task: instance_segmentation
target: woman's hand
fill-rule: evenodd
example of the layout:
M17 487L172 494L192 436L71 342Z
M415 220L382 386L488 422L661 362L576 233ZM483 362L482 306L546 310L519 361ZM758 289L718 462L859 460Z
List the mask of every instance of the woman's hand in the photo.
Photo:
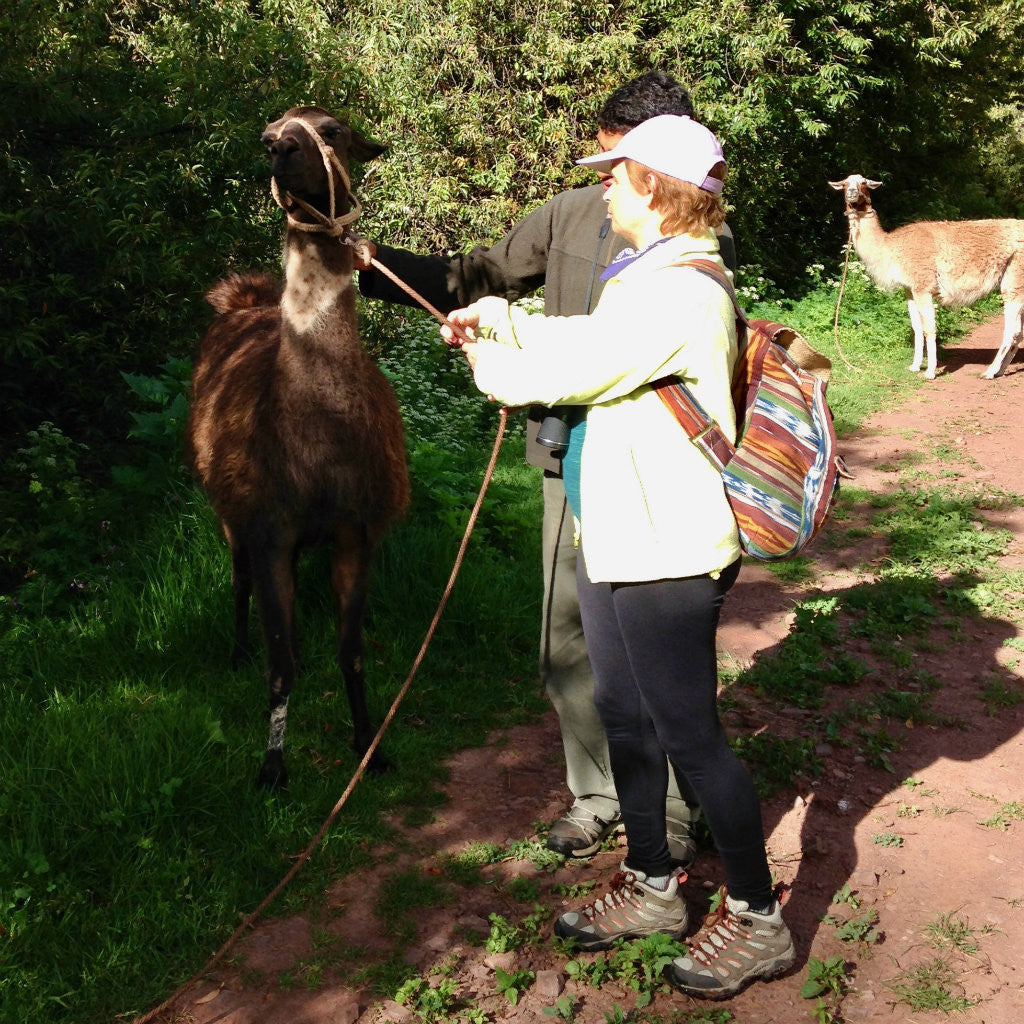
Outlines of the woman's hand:
M448 314L448 322L440 327L440 334L445 343L452 347L459 347L466 357L471 369L475 368L477 356L477 343L464 340L465 336L475 340L475 330L479 325L480 315L472 306L455 310ZM458 328L462 331L458 335L449 324L453 324Z
M445 343L452 347L461 347L465 344L464 339L457 334L449 325L454 324L457 328L461 328L463 333L468 334L471 338L475 338L475 330L479 325L479 312L473 306L457 309L449 313L447 318L448 322L440 327L440 334Z
M445 343L452 347L458 347L465 356L471 370L475 370L479 346L475 340L476 336L475 331L479 328L480 320L480 312L473 306L455 310L449 313L447 318L448 322L440 327L440 334ZM464 337L460 337L450 325L455 325ZM488 395L489 400L494 401L494 396ZM467 341L463 338L467 336L473 340Z
M475 370L477 359L478 344L474 343L461 343L461 350L466 358L471 370Z

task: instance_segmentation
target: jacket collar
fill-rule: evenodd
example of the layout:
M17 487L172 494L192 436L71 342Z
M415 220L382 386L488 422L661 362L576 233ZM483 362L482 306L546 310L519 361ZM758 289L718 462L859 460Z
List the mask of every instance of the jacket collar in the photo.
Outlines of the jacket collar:
M687 258L713 256L718 254L718 239L712 230L700 233L669 236L658 240L639 252L630 248L622 250L615 259L601 275L601 280L606 281L619 275L634 265L642 265L646 270L657 269L678 263Z

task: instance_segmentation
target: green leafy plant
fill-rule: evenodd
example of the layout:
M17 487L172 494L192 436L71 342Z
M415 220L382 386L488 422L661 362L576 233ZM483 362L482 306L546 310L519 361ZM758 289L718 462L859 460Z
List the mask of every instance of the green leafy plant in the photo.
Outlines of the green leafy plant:
M542 1013L549 1016L553 1016L565 1021L574 1021L578 1009L579 1001L577 997L569 994L559 996L553 1006L543 1008Z
M521 937L518 928L501 915L493 912L487 916L492 927L485 943L487 951L493 953L502 953L514 951L519 948Z
M535 880L526 878L521 876L517 876L508 884L507 889L512 898L518 902L531 902L536 900L540 892L540 888L539 883Z
M649 936L628 942L618 943L610 956L610 967L617 979L639 993L633 1008L641 1009L649 1004L655 991L662 985L661 976L665 968L676 958L685 953L685 946L670 936L662 933L656 933Z
M919 791L921 796L932 796L936 795L938 791L930 788L923 788L926 784L921 780L912 778L908 778L903 781L902 785L915 793Z
M996 716L1002 711L1015 707L1024 702L1024 688L1017 684L1004 682L1000 679L992 679L985 684L979 696L984 703L989 715Z
M849 882L845 882L841 888L833 895L832 904L846 904L855 909L859 908L862 902L860 897L855 890L853 890Z
M595 879L583 882L565 883L558 883L552 887L552 892L566 899L575 901L583 899L593 892L598 883Z
M843 921L831 920L836 926L835 934L841 941L850 942L862 942L870 945L878 941L879 935L877 928L878 914L874 908L870 908L867 912L859 916Z
M544 843L531 839L524 839L510 844L506 849L506 859L528 860L539 870L553 872L561 868L565 862L565 856L546 847Z
M872 835L872 841L877 845L889 848L896 848L901 847L904 843L904 838L897 833L889 832L885 832Z
M497 966L495 972L497 991L505 997L512 1006L517 1004L520 996L535 980L534 972L527 970L521 970L508 972Z
M1011 822L1024 820L1024 804L1017 801L1001 804L999 811L994 815L981 823L986 827L995 828L1005 832L1010 828Z
M673 1024L732 1024L735 1018L731 1011L723 1009L718 1010L707 1008L703 1009L678 1011L674 1013L672 1018Z
M835 955L823 961L811 956L808 965L808 977L801 987L799 995L803 998L816 999L814 1015L819 1024L832 1024L839 1021L839 1004L846 991L847 980L845 970L845 962L842 955Z
M80 603L82 597L92 595L106 574L114 569L117 559L115 526L121 518L113 502L89 481L82 465L90 456L90 448L66 436L56 425L47 421L26 433L24 443L0 463L6 485L0 511L0 582L8 572L27 580L35 602Z
M408 980L399 988L394 997L395 1001L408 1007L423 1024L440 1024L452 1019L459 1004L458 993L458 982L450 978L442 978L436 987L432 987L426 980L420 977L415 977Z
M566 973L572 979L599 989L607 981L616 975L607 955L599 954L591 958L572 960L566 963L565 967Z
M535 903L533 912L525 917L519 925L513 924L501 915L494 913L489 914L491 929L485 945L488 952L497 953L510 952L520 948L526 944L537 942L540 936L540 930L550 911Z
M748 766L762 796L767 797L778 791L780 787L791 784L794 777L800 775L814 777L821 772L821 760L815 748L815 741L808 737L785 738L765 733L730 737L730 744Z
M843 955L835 955L822 960L812 956L808 962L808 977L801 987L799 995L803 998L813 998L824 995L839 997L843 995L846 989L846 974L845 961Z

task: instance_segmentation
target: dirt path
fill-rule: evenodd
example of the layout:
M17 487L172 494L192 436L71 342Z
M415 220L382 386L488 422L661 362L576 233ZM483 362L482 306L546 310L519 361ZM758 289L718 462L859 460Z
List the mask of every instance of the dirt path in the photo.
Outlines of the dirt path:
M925 724L905 729L903 748L890 754L892 772L870 766L846 748L818 745L824 770L814 779L800 777L764 807L769 850L777 876L792 887L786 915L797 942L798 963L790 974L769 984L756 984L726 1004L701 1003L675 993L657 994L642 1019L773 1024L814 1021L815 1000L800 997L810 958L843 957L849 987L836 1020L874 1024L948 1019L941 1011L912 1010L893 988L919 968L947 964L946 991L978 1002L955 1017L967 1024L1017 1024L1024 1011L1024 820L997 821L1008 805L1024 810L1024 704L989 715L978 695L986 681L1019 687L1024 676L1024 594L1005 614L975 621L951 643L948 631L933 645L908 636L906 657L941 681L932 711L958 720L959 727ZM404 1007L339 982L356 951L393 948L373 910L373 879L346 880L307 916L263 922L241 948L244 962L195 987L164 1020L185 1024L401 1024L419 1019ZM999 323L982 326L945 357L944 373L902 409L874 417L861 432L841 445L860 488L879 493L899 484L901 469L1024 495L1024 468L1015 439L1024 429L1024 356L997 382L979 378L999 341ZM515 876L538 885L537 901L557 908L564 898L551 887L592 879L608 881L622 852L610 849L582 865L541 873L530 862L514 862L484 869L493 884L466 887L455 904L419 912L415 944L397 951L426 978L446 964L462 995L494 1021L533 1021L563 993L582 999L575 1020L602 1024L615 1005L631 1009L636 993L615 982L596 989L565 978L565 960L552 954L546 940L509 954L490 955L468 937L488 933L491 911L521 921L532 905L513 902L507 885ZM451 761L450 801L429 826L403 830L404 842L380 853L380 876L407 868L430 870L473 840L503 844L532 834L533 823L558 817L565 798L556 720L550 712L540 723L503 732L489 747L461 752ZM719 643L724 657L745 666L777 645L789 632L792 605L806 595L807 587L785 587L761 567L747 567L727 603ZM818 558L817 590L837 593L862 583L885 552L870 534L855 546L828 546ZM691 873L686 892L695 923L706 908L705 897L722 879L714 852L704 850ZM1010 530L1015 539L1000 565L1024 570L1024 509L984 512L987 521ZM842 941L822 916L859 917L877 911L879 939L872 944ZM535 971L534 984L513 1007L496 990L494 968ZM764 721L769 731L799 732L800 710ZM847 883L862 902L857 910L830 902ZM318 956L328 961L315 988L301 983ZM870 642L863 640L849 652L871 664ZM498 777L500 792L481 793L478 779ZM877 837L902 836L902 845L889 845ZM960 948L941 945L942 934L958 940ZM286 971L298 982L289 987L279 983Z

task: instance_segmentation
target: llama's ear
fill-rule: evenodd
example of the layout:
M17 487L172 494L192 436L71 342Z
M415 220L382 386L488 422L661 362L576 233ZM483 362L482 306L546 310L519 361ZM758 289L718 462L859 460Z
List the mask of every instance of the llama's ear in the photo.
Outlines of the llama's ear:
M355 129L351 129L351 140L349 148L349 156L353 159L365 163L379 156L385 151L386 147L365 137Z

